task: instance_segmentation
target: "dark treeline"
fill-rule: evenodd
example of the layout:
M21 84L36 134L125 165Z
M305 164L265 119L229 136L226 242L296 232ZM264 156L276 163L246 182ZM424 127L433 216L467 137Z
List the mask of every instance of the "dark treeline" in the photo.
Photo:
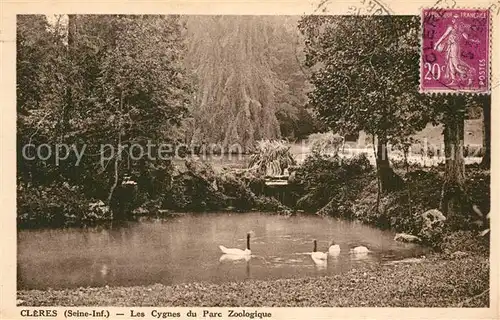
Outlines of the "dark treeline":
M168 142L172 140L172 132L188 114L191 90L188 76L182 61L186 48L183 37L184 28L178 16L141 16L69 15L67 20L60 18L50 25L44 15L17 16L17 107L18 119L17 140L19 151L28 144L39 145L45 143L51 146L58 144L85 146L85 155L77 167L72 157L56 165L55 158L27 160L18 151L18 205L30 208L50 203L70 215L82 209L86 198L100 199L109 203L125 171L148 180L146 192L153 193L151 184L157 183L153 177L166 169L170 164L161 161L149 162L142 160L132 162L130 154L116 152L108 161L102 162L101 144L111 144L117 151L119 145L128 146L134 144L145 145L148 140Z

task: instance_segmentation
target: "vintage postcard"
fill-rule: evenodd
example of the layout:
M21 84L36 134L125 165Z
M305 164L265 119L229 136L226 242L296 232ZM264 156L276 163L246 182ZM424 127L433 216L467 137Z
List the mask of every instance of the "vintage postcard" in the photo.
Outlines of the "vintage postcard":
M498 166L500 131L492 125L499 116L500 100L499 55L500 1L425 0L402 3L391 0L206 2L202 1L116 1L108 2L4 1L1 13L2 162L2 235L0 319L355 319L498 319L498 210L499 173Z

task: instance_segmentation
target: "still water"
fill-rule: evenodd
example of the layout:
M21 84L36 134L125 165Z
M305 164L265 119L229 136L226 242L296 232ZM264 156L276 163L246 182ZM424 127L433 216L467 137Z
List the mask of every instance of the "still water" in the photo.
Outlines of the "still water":
M27 230L18 232L18 289L37 289L97 286L129 286L161 283L165 285L199 281L215 282L240 281L247 279L274 279L342 273L363 264L375 264L422 255L426 250L418 245L401 243L393 241L394 233L387 231L382 231L356 222L310 216L294 216L289 218L257 213L208 213L187 215L160 221L132 222L118 228ZM312 251L314 238L318 240L318 251L326 251L332 239L342 247L340 256L328 259L327 264L317 265L307 253ZM252 231L251 246L252 254L251 259L234 261L222 256L218 246L246 249L246 233ZM362 256L350 254L348 249L360 245L368 247L372 252Z

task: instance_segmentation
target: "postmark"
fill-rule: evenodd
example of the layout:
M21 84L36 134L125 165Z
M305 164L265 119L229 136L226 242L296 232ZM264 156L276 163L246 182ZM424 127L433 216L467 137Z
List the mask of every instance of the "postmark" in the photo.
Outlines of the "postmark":
M434 9L423 9L421 17L422 29L420 71L420 91L424 93L489 93L491 88L490 69L490 11L486 9Z
M356 2L350 3L347 9L346 15L359 16L368 16L393 15L394 13L383 0L357 0ZM338 3L334 1L328 0L319 0L313 2L313 10L312 14L330 14L338 11ZM308 14L304 12L304 15Z

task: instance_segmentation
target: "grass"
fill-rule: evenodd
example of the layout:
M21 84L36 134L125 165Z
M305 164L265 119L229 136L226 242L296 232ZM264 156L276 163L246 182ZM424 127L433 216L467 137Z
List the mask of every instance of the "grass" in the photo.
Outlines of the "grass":
M268 281L252 280L219 284L201 283L191 283L183 285L167 286L158 284L149 286L86 288L41 291L37 290L19 291L18 298L22 305L29 306L126 306L231 307L235 306L256 307L445 307L489 307L489 262L486 256L468 256L449 260L443 255L433 255L418 262L390 264L382 266L365 266L341 275L312 278L283 279Z

